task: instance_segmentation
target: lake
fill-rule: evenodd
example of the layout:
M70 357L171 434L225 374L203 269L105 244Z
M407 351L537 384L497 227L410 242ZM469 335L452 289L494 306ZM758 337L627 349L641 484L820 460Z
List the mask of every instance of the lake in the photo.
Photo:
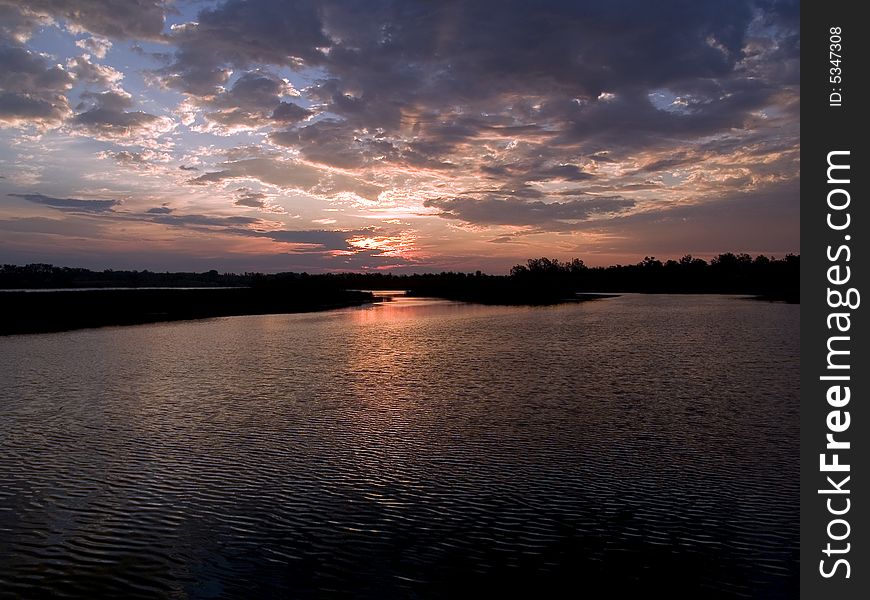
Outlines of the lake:
M686 598L792 598L798 595L799 499L799 306L728 296L625 295L615 298L549 307L494 307L399 297L385 304L317 313L236 317L0 338L0 597L167 598L277 597L454 598L461 594L539 596L567 589L571 597L604 597L597 590L662 592Z

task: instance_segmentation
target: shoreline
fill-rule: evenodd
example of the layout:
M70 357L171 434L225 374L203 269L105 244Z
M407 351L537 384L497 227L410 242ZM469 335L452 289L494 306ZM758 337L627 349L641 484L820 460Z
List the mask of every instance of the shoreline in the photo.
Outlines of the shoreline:
M325 289L190 288L180 289L131 288L123 290L69 290L46 292L17 291L0 293L4 309L0 321L0 336L50 333L83 329L236 316L314 312L359 306L380 302L372 293Z
M379 290L297 290L245 288L143 288L80 289L72 288L46 291L42 289L2 291L0 295L5 310L0 318L0 337L69 331L107 327L126 326L238 316L319 312L387 302L393 298L390 294L381 294ZM427 290L426 295L404 290L403 295L495 306L545 306L566 303L576 303L615 297L620 294L600 293L579 293L574 297L539 297L493 296Z
M309 285L242 287L169 287L32 289L2 290L0 294L4 310L0 316L0 337L69 331L118 326L125 326L237 316L318 312L389 302L396 289L384 295L381 290L339 289ZM439 289L433 288L403 290L402 295L415 298L434 298L451 301L493 306L551 306L559 304L584 302L618 297L623 294L607 292L577 292L572 297L556 290L478 289ZM798 300L768 295L747 294L746 300L800 304Z

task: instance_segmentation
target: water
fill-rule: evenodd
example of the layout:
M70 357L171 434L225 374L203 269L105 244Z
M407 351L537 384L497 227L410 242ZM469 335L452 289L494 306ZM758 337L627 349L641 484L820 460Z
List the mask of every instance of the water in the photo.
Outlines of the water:
M546 308L491 307L402 298L383 305L312 314L255 316L0 338L0 596L221 598L226 597L434 597L567 594L598 598L597 590L667 592L672 597L796 598L798 587L798 399L799 307L723 296L628 296Z

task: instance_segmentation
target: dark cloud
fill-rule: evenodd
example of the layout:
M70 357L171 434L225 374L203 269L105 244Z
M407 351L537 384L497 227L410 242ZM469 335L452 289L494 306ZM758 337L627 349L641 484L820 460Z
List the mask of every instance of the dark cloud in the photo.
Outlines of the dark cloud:
M188 93L200 95L215 94L228 77L227 65L242 68L255 64L289 65L298 64L299 60L311 60L321 53L315 48L330 46L331 42L322 29L320 14L323 8L319 2L304 0L290 4L281 1L259 2L252 3L232 0L220 5L203 9L197 17L196 22L177 27L171 33L171 39L178 47L174 63L160 72L167 85Z
M309 244L317 247L320 251L327 250L348 250L352 247L348 244L348 240L361 235L371 235L373 229L359 229L355 230L283 230L264 232L256 232L252 234L261 237L266 237L278 242L298 244Z
M61 121L68 112L68 106L65 102L65 98L57 95L54 100L29 94L0 91L0 121L11 125L22 124L55 124Z
M556 146L586 150L606 149L624 155L629 152L647 149L658 150L670 149L700 138L744 128L752 117L753 113L772 102L777 90L765 82L733 81L726 84L720 84L700 95L685 110L665 110L655 106L648 93L629 90L610 99L581 105L554 107L553 112L566 124L550 142Z
M2 45L0 49L0 64L4 65L0 73L0 85L5 90L20 90L32 93L45 92L52 92L69 89L72 85L73 81L72 77L59 66L50 64L48 60L42 56L25 48L7 45Z
M237 195L234 204L238 206L253 208L264 209L268 204L269 195L263 193L253 191L247 188L241 188L236 191Z
M23 4L17 0L0 0L0 5L10 6L25 14L42 15L64 20L72 28L87 31L111 38L140 39L160 39L164 24L164 18L168 3L163 0L29 0Z
M201 11L196 23L177 29L171 37L180 47L173 70L183 77L231 66L262 64L319 66L334 76L322 84L321 95L337 114L363 114L387 123L401 104L440 106L446 97L471 102L515 92L541 91L566 97L596 98L602 92L661 87L689 79L727 77L741 60L746 33L755 15L752 2L670 2L659 7L635 2L543 2L532 5L518 0L495 0L470 3L438 3L389 0L361 3L348 0L285 3L279 0L231 1Z
M86 92L81 95L84 100L91 103L91 108L75 115L71 120L74 125L96 138L111 141L125 141L140 135L156 135L171 128L171 121L165 117L161 117L140 111L127 111L135 105L131 96L122 90L111 90L99 93Z
M200 101L200 105L206 110L204 115L207 120L227 128L253 128L269 124L274 120L276 112L284 116L286 121L295 122L312 113L294 104L286 104L281 101L283 97L297 94L290 84L281 78L263 71L246 72L234 82L230 89ZM294 108L298 113L295 119L291 118Z
M228 217L197 214L188 214L184 215L176 214L170 214L163 211L159 213L154 213L149 210L149 214L154 215L150 220L157 223L176 226L231 227L255 225L263 224L261 220L256 218L239 216L232 216Z
M170 64L173 59L172 54L164 52L150 52L143 49L142 46L137 43L132 43L130 47L131 52L138 55L162 64Z
M378 164L398 166L408 166L435 169L448 169L454 166L442 160L441 155L449 153L453 147L449 141L418 140L406 141L398 137L388 137L381 133L354 129L345 121L334 119L323 119L306 126L271 133L269 139L273 144L296 149L306 160L328 166L343 169L360 169Z
M59 66L50 64L46 58L23 47L10 43L4 43L0 38L0 120L0 125L57 125L71 113L65 92L73 86L73 77Z
M273 229L277 222L267 221L259 218L242 216L219 216L199 214L178 214L165 204L159 207L153 207L142 213L113 213L110 218L128 221L144 221L193 230L235 236L266 239L281 243L295 244L308 247L299 248L299 252L321 253L335 251L360 253L365 251L352 245L348 242L355 238L370 236L376 232L375 227L334 230L297 230ZM261 194L242 188L247 197L258 200ZM367 254L375 257L380 252Z
M643 173L657 172L664 170L669 170L680 167L692 162L697 157L687 151L681 151L673 154L664 158L654 160L643 164L637 171Z
M481 165L480 170L483 175L491 179L506 180L514 179L520 184L532 181L555 181L578 182L588 180L595 177L575 164L567 164L545 165L539 160L527 160L527 161L503 164L489 165Z
M323 253L334 251L359 253L366 251L352 246L348 241L355 238L374 235L375 228L364 228L340 230L298 230L272 229L273 222L268 222L258 218L239 216L214 216L199 214L175 214L171 208L164 206L149 209L144 213L127 213L114 217L126 220L141 220L176 227L243 237L267 239L275 242L301 245L297 252ZM366 254L375 257L379 252ZM256 196L255 192L249 196Z
M8 196L19 197L31 202L63 210L68 210L97 213L110 211L116 206L122 203L117 200L92 200L74 199L70 198L64 199L50 197L39 193L12 193Z
M581 168L576 165L570 164L563 164L541 169L531 174L535 177L529 180L547 180L578 181L584 181L594 177L590 173L584 172Z
M481 226L527 226L539 231L569 231L577 228L577 223L585 221L595 216L616 214L635 205L634 201L618 197L592 197L561 202L528 201L520 198L502 198L494 196L487 196L480 198L472 198L468 197L428 200L424 202L424 206L441 210L439 216Z
M283 207L272 203L272 196L268 194L243 187L235 190L234 195L235 196L234 205L241 207L258 209L257 211L281 214L287 213Z
M261 111L273 111L282 96L292 91L289 85L280 78L264 72L257 71L243 74L233 85L231 89L218 97L212 102L212 106L231 108L244 107Z
M545 2L531 4L517 0L444 3L384 0L362 3L351 0L285 3L278 0L230 1L202 10L196 21L178 28L170 35L178 47L173 64L159 71L166 84L228 106L205 116L228 127L262 125L265 107L271 104L273 119L297 124L309 110L290 103L275 106L274 81L244 76L227 92L220 92L231 70L260 64L315 69L325 74L304 93L329 119L272 133L271 142L298 150L306 160L344 169L360 169L379 163L434 169L460 169L476 155L474 151L494 140L516 138L532 142L504 165L499 160L474 166L491 177L516 182L555 180L580 182L593 176L576 161L586 155L605 163L647 148L665 152L701 138L747 127L755 112L767 105L784 102L782 88L796 85L799 60L794 6L780 3L676 1L661 5L633 2ZM259 95L233 100L243 82ZM671 105L655 104L654 95L670 99Z
M340 121L325 119L303 128L273 133L269 139L279 146L298 147L303 156L310 161L337 167L351 169L361 167L370 163L374 158L375 153L367 142L356 135Z
M285 124L290 124L300 122L315 113L300 106L297 104L285 102L280 102L274 109L271 115L272 120Z
M259 193L251 193L249 194L245 194L237 198L234 203L237 207L238 206L262 209L266 204L266 195Z
M112 112L122 112L134 106L134 102L131 95L123 91L113 90L98 93L92 92L86 92L81 95L83 101L90 101L96 109ZM83 108L84 104L77 106L77 108Z
M23 43L30 37L36 28L50 23L50 18L45 15L39 15L27 10L22 10L21 2L16 2L8 0L0 0L0 39L7 39L16 43Z
M220 150L210 151L188 183L232 190L253 180L263 185L234 190L229 201L240 207L269 210L269 192L279 188L332 200L352 198L435 209L440 217L478 227L517 227L524 234L542 232L620 231L627 235L653 235L657 217L675 239L692 240L675 232L680 218L710 227L755 218L772 226L774 213L791 225L798 210L792 202L766 200L764 216L745 197L797 180L799 169L799 2L774 0L640 2L480 0L473 2L414 0L229 0L197 4L198 16L164 33L164 16L171 3L158 0L37 0L25 3L0 0L0 125L60 126L114 144L136 144L139 149L100 153L130 167L155 169L171 157L169 138L161 156L138 150L158 148L155 138L173 128L173 119L142 111L120 87L121 73L99 63L116 39L165 40L162 53L133 49L154 62L150 77L186 96L178 111L194 131L226 134L251 129L250 147L226 150L222 164L209 162ZM267 237L264 221L150 211L133 216L107 215L99 219L137 218L168 225ZM56 61L24 47L28 33L51 18L79 37L85 30L94 34L75 43L89 54ZM75 82L107 91L85 91L73 114L66 97ZM322 248L348 251L346 232L332 232L338 237ZM281 76L293 69L306 84L297 91ZM498 231L493 242L515 242L521 237ZM724 206L737 212L725 217Z

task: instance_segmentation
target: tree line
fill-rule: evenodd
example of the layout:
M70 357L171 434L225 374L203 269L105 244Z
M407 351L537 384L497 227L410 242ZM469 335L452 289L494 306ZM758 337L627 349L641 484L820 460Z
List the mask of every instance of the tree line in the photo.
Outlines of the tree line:
M708 261L688 255L679 259L662 261L650 256L635 264L590 268L580 258L564 261L542 257L530 259L524 264L515 265L507 276L457 272L426 273L409 275L378 272L313 274L301 273L262 274L258 273L166 272L110 270L98 271L41 264L0 266L0 289L108 287L211 287L308 288L315 286L326 289L405 290L418 295L426 294L457 299L485 299L496 302L500 298L548 302L580 292L705 293L747 294L797 302L799 298L800 256L790 254L780 259L759 255L722 253Z

